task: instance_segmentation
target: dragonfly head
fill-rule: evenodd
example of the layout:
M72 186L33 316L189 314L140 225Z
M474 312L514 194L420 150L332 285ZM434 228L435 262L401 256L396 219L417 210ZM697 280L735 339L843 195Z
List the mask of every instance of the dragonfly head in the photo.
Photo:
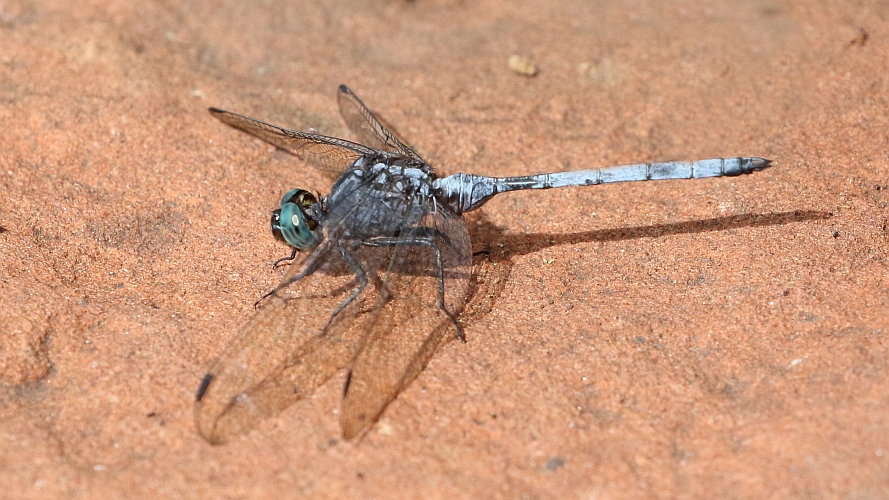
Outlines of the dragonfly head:
M312 205L316 203L317 199L311 192L301 189L293 189L286 193L282 199L280 209L273 210L270 223L271 230L275 238L286 243L297 250L304 250L314 247L320 239L319 226L318 222L311 212Z

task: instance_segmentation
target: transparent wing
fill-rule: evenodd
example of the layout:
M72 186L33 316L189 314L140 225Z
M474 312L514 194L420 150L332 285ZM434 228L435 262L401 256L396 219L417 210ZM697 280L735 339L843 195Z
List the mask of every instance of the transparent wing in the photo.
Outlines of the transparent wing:
M457 334L452 318L441 308L442 301L452 315L462 312L468 290L471 267L471 251L468 233L462 219L442 213L428 213L416 227L433 229L432 245L418 244L416 238L403 235L394 248L376 305L381 311L375 322L363 325L369 332L364 336L350 371L342 406L341 422L344 438L349 439L361 433L377 420L387 405L420 373L439 346Z
M339 175L346 169L354 164L357 159L365 155L375 153L372 149L363 145L342 139L320 135L299 132L277 126L258 120L234 113L214 108L209 108L210 113L225 124L247 133L303 159L319 170Z
M384 126L381 122L353 92L345 85L340 85L337 94L337 100L342 118L346 124L356 135L359 141L373 148L403 155L419 162L424 162L415 151L401 140L391 131Z
M337 220L326 221L328 238L317 248L289 267L276 293L265 298L254 315L224 350L207 373L199 389L194 408L197 430L211 443L220 444L248 431L263 420L276 414L306 396L351 362L367 330L365 323L372 322L381 309L376 304L377 288L372 280L345 308L334 314L358 288L359 281L354 270L344 258L337 239L344 220L359 214L367 190L357 189L344 195L344 201L351 209L340 214ZM390 248L362 246L349 253L368 275L377 276L389 256ZM300 280L293 279L304 274Z

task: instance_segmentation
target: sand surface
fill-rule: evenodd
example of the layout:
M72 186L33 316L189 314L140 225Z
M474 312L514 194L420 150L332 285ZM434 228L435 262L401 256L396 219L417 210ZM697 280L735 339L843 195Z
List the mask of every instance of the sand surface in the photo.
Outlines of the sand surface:
M0 7L0 498L152 498L886 498L889 493L889 221L889 2L562 0L530 1L167 2L11 0ZM268 216L286 190L296 186L327 192L331 182L302 162L221 124L205 111L214 105L294 128L347 137L333 95L346 82L442 172L515 175L647 161L753 155L774 159L774 168L745 177L627 184L502 195L468 218L478 284L462 321L468 343L447 342L362 440L342 440L338 415L344 371L313 394L225 446L211 446L195 432L192 404L201 377L282 274L269 265L288 251L268 233ZM538 71L530 77L508 61L512 55L526 58Z

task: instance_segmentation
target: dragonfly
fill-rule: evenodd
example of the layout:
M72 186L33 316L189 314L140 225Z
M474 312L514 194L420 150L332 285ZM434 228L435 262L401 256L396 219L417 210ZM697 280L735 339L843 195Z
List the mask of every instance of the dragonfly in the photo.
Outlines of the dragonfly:
M341 117L358 142L285 128L213 107L208 111L220 121L301 158L335 182L327 198L299 188L288 191L272 214L270 224L273 235L293 248L282 281L256 303L256 312L221 353L199 384L194 410L197 431L212 444L224 443L255 428L261 422L306 397L338 373L346 372L339 415L343 439L352 439L367 432L397 395L418 376L436 350L450 338L466 339L458 318L466 303L472 269L470 238L461 214L478 209L495 195L509 191L595 185L619 182L737 176L769 168L771 161L757 156L638 164L514 177L492 177L463 173L440 177L416 151L391 130L344 84L336 92Z

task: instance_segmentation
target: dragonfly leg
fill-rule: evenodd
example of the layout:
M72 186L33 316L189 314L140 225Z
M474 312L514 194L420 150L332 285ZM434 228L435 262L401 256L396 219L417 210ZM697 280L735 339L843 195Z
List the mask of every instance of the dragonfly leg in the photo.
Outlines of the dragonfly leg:
M394 246L400 243L410 245L430 246L434 244L434 239L438 237L442 238L446 244L451 245L451 241L445 233L434 228L428 227L413 227L399 232L396 236L388 237L375 237L369 240L361 242L361 245L375 247Z
M277 268L278 265L283 262L288 261L293 261L296 257L297 253L297 249L294 247L290 256L281 258L277 260L273 263L273 268Z
M439 301L440 307L450 319L457 331L456 337L462 342L466 343L465 335L461 327L454 314L451 313L447 308L445 302L445 294L443 272L443 267L440 250L437 245L431 245L436 256L437 272L439 287Z
M258 308L261 303L267 298L278 293L281 290L289 286L293 283L305 277L314 273L320 266L323 260L319 258L312 259L310 258L305 267L301 272L291 277L285 281L279 284L273 289L262 296L254 304L254 308ZM295 258L296 251L294 248L294 255L289 258ZM286 259L279 259L276 263ZM318 251L316 253L312 255L318 255Z
M450 241L445 234L434 228L424 227L419 228L409 228L412 230L408 234L414 235L405 239L405 230L398 237L379 237L366 241L362 242L362 245L375 247L390 246L401 244L424 246L431 248L435 254L436 260L436 267L439 289L439 304L440 308L449 318L454 325L457 332L456 336L461 342L466 342L464 333L454 314L449 311L445 303L445 293L443 271L443 267L440 250L434 241L436 236L440 236L450 245Z
M359 284L350 295L331 315L331 321L355 299L364 289L368 282L367 274L356 259L354 257L347 249L340 247L340 252L343 257L350 266L355 274L359 282Z

